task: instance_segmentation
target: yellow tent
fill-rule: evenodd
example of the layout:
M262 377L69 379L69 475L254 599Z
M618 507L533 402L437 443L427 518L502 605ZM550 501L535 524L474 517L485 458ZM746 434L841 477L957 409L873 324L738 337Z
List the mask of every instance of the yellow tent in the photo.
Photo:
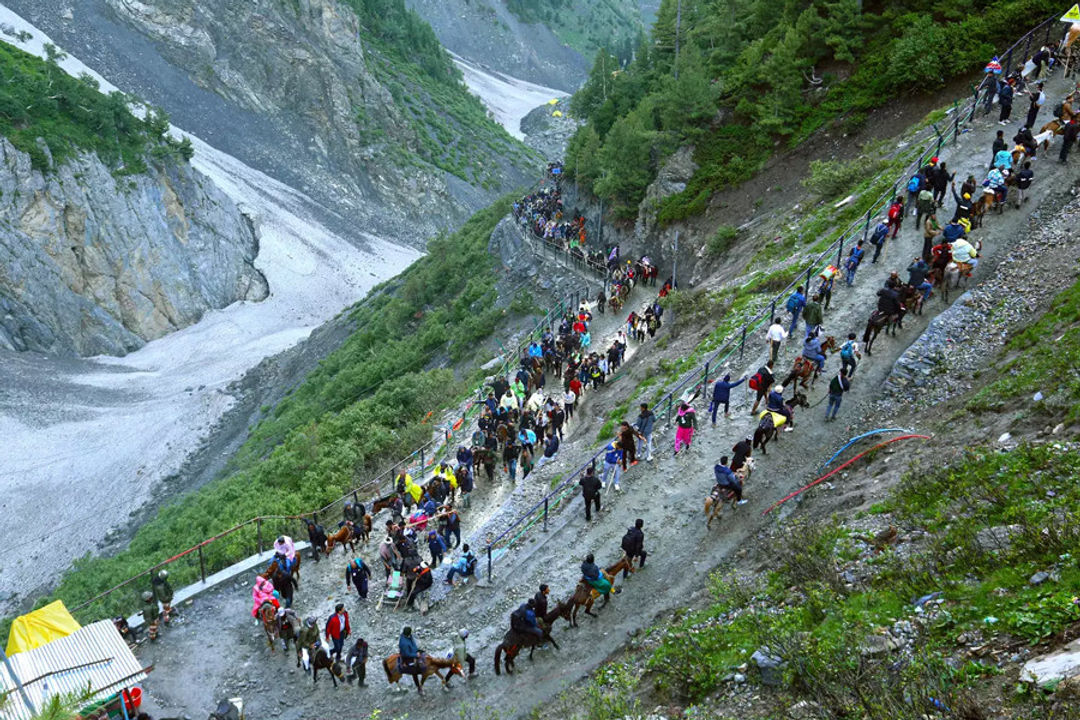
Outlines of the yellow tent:
M551 100L546 104L550 105L555 105L559 103L559 99L556 98Z
M10 629L6 651L8 656L39 647L57 639L67 636L82 628L68 611L63 602L58 600L27 614L16 618Z
M552 113L553 118L554 117L563 117L563 113L561 111L557 110Z

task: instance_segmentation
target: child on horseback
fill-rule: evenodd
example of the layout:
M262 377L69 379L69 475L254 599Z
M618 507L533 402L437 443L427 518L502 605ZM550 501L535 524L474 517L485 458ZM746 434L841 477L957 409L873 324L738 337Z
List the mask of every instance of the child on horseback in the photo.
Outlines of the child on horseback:
M589 553L580 567L583 581L599 593L604 596L606 602L609 598L612 587L611 583L607 579L603 577L599 568L595 563L593 554Z

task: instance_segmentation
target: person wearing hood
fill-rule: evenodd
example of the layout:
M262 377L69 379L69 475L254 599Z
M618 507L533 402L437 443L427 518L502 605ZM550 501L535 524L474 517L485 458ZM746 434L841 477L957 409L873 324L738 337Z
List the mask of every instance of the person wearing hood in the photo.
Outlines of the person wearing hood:
M256 579L252 592L253 607L251 613L252 617L257 617L259 609L265 602L272 602L277 608L279 605L274 598L274 590L272 582L259 574Z
M452 639L452 645L453 649L452 658L461 668L468 667L468 674L467 679L471 679L476 676L475 659L467 650L467 639L469 636L469 630L462 628Z
M674 444L674 452L677 455L684 444L688 450L691 445L693 435L697 426L696 413L685 401L680 404L676 419L676 434Z
M174 595L173 589L167 578L168 578L168 570L162 569L151 579L152 591L156 599L161 603L162 609L162 621L166 624L170 624L170 614L173 610L171 603Z
M717 412L721 404L723 404L725 417L730 419L730 391L741 384L746 380L745 376L732 383L730 374L725 374L723 378L715 383L713 390L712 402L710 404L711 420L712 426L716 425Z

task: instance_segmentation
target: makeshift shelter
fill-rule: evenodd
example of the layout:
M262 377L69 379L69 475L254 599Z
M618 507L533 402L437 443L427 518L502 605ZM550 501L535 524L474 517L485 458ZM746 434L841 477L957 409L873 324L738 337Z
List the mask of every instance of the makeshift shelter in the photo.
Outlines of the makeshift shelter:
M52 641L72 634L82 628L68 611L62 601L58 600L15 619L10 629L6 650L9 656L39 647Z
M8 694L8 701L0 710L0 720L28 720L46 704L49 698L55 695L78 694L90 690L91 703L114 699L117 694L145 678L147 674L111 620L102 620L34 648L23 650L6 659L0 669L0 693Z
M563 117L563 113L561 111L557 110L552 113L553 118L554 117Z

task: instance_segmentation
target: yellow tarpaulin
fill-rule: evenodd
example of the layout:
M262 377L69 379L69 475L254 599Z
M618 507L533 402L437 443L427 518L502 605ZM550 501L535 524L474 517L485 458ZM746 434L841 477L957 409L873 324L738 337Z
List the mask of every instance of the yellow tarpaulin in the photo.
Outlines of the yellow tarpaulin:
M559 99L553 99L549 101L548 100L548 105L555 105L559 103Z
M11 624L6 651L8 656L42 646L52 641L72 634L81 628L79 624L68 611L63 602L58 600L18 618Z
M557 110L552 113L553 118L554 117L563 117L563 113L561 111Z

